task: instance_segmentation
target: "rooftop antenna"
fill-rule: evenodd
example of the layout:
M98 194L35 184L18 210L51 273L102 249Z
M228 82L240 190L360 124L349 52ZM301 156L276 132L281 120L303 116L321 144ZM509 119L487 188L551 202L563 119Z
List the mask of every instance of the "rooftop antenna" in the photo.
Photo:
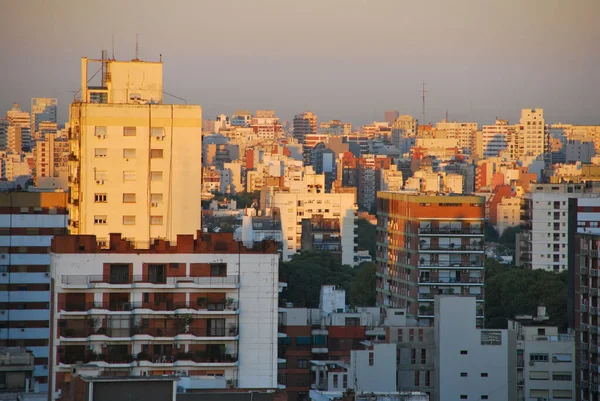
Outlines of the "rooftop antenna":
M449 123L448 110L448 109L446 109L445 118L447 123L448 121Z
M422 123L423 125L426 124L425 121L425 95L427 91L425 89L426 83L423 81L421 85L422 85Z
M112 60L115 60L114 45L114 34L112 34Z
M139 46L138 33L136 33L136 42L135 55L135 59L136 61L139 60Z

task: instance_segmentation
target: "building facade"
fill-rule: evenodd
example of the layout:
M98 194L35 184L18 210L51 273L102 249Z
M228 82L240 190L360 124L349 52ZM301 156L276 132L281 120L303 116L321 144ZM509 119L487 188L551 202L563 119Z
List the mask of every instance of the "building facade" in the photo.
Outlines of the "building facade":
M294 116L293 124L293 136L299 143L304 144L306 135L311 134L317 134L317 116L311 112L305 112Z
M40 391L47 391L49 364L50 276L50 256L48 252L53 235L63 235L67 233L67 194L60 192L9 192L0 194L0 220L1 240L0 291L0 348L9 347L22 347L31 351L34 359L32 378L38 384Z
M69 188L71 194L69 208L70 220L69 231L74 234L95 234L100 241L107 241L109 233L119 232L142 245L155 238L174 239L177 234L191 234L201 227L201 184L202 166L200 157L202 153L201 136L202 115L200 106L162 104L162 62L133 62L105 61L106 70L100 87L88 87L87 76L88 58L82 58L82 99L70 106L70 123Z
M377 202L378 219L377 232L377 304L384 306L406 308L408 316L418 318L420 325L429 326L433 325L434 298L435 294L452 294L458 296L477 297L477 316L478 326L483 326L483 317L485 248L483 230L485 215L485 198L477 196L420 195L398 192L379 192Z
M170 374L198 377L205 381L207 388L277 388L277 350L275 346L277 334L278 275L277 250L275 244L266 242L249 249L233 240L231 234L199 234L196 238L191 235L178 235L176 244L161 239L147 249L137 249L119 234L111 235L108 250L98 247L96 237L87 235L55 237L52 244L51 356L50 369L52 398L59 398L62 385L70 381L70 370L78 361L91 366L102 375L148 376Z

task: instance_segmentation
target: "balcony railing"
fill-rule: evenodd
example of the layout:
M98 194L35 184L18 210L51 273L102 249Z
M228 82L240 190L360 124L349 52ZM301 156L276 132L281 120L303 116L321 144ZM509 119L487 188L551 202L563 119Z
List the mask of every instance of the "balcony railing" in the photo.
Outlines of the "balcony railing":
M74 364L78 362L88 363L95 361L101 361L109 363L113 363L126 364L135 361L145 361L157 364L168 364L180 361L188 361L196 363L234 363L238 361L238 355L229 353L212 355L206 352L169 354L162 354L148 355L140 352L138 355L106 353L95 353L90 351L80 352L75 352L63 351L59 350L58 358L60 363L67 364Z
M464 262L460 261L438 262L423 261L423 262L419 261L419 267L427 268L429 267L433 268L448 267L453 267L463 269L461 268L479 267L483 267L484 265L483 261L468 261Z
M180 327L158 328L143 327L135 326L123 328L117 328L103 327L93 328L92 326L80 327L69 327L67 326L59 328L59 336L66 338L85 338L94 335L102 335L113 338L131 337L135 335L148 335L154 337L174 337L180 335L192 335L198 337L234 337L238 335L238 328L235 324L226 328L222 327L216 328L196 327L192 326L188 327L183 325Z
M418 231L419 234L450 234L473 235L484 235L483 228L456 228L446 227L430 228L426 228L420 227Z
M449 284L474 284L483 283L483 278L470 278L466 279L448 278L419 278L419 283L426 283Z
M187 302L175 302L171 301L161 302L81 302L79 303L67 302L65 306L59 306L59 311L70 312L86 312L95 309L124 312L122 311L132 311L135 309L147 309L155 311L175 311L181 309L190 309L200 311L236 311L238 308L238 302L215 302L209 303Z
M453 246L449 245L441 245L419 244L419 250L430 251L481 251L485 250L484 246L479 244L463 245L457 245Z
M166 277L162 279L145 277L141 275L137 275L133 276L133 282L128 275L108 277L100 275L62 275L61 279L62 285L79 285L102 284L108 284L119 285L137 283L162 284L172 285L179 284L214 285L234 285L239 283L239 275L220 276L200 277L193 277L189 276L183 277Z

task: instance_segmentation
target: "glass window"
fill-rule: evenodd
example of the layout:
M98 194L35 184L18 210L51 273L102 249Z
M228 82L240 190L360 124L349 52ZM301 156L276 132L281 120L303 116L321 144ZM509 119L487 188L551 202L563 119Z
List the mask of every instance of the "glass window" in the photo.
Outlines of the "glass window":
M127 149L123 149L123 158L127 159L131 159L136 157L136 149L132 148L125 148Z
M126 215L128 216L123 216L123 225L135 225L136 217L135 215Z
M126 136L136 136L136 127L123 127L123 135Z
M95 150L94 154L96 158L103 158L107 157L107 149L105 148L95 148Z
M134 193L124 193L123 196L123 203L135 203L136 201L136 194Z
M151 157L152 159L159 158L163 158L163 149L151 149Z
M107 224L107 216L105 215L98 215L94 216L94 224L99 225L103 225Z
M163 179L163 172L161 171L152 171L151 174L151 181L162 181Z
M124 171L123 174L123 181L135 181L136 179L136 171Z
M107 201L107 194L103 193L98 193L94 195L94 202L97 203L106 203Z
M163 201L163 194L161 193L152 193L150 196L150 202L153 203L162 203Z
M151 216L150 219L150 224L153 225L163 225L163 216Z

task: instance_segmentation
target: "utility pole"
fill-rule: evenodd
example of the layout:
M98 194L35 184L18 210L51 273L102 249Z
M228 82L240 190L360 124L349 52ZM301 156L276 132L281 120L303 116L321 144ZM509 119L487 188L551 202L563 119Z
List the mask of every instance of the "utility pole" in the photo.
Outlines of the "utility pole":
M422 125L426 124L425 119L425 95L427 91L425 89L426 83L423 81L421 85L422 85L422 119L421 123Z

